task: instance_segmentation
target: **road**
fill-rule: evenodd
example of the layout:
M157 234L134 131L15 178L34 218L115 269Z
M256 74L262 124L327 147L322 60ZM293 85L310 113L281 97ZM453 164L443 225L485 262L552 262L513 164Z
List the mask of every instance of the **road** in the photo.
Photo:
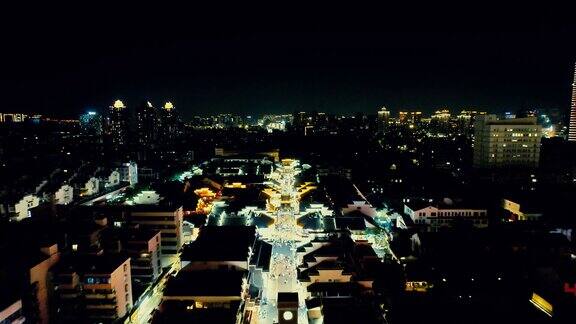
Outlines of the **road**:
M170 275L172 275L178 267L174 264L170 269L164 273L160 279L156 281L156 283L150 286L143 294L144 296L130 316L124 323L145 324L150 322L152 318L153 312L160 304L162 302L163 292L167 281Z

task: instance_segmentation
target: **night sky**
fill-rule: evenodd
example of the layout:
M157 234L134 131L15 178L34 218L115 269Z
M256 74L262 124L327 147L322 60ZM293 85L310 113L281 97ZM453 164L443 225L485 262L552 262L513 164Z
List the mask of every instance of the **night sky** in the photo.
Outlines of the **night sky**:
M184 116L221 112L252 114L291 112L295 110L315 110L337 113L374 112L383 105L394 111L401 109L419 109L429 112L441 107L454 109L475 108L496 112L524 108L568 108L576 50L576 18L563 8L550 9L534 8L521 12L512 7L496 11L474 8L456 15L451 12L439 15L425 9L418 13L404 10L404 15L397 15L382 8L377 10L341 8L336 14L320 7L305 11L274 9L274 13L233 8L223 12L199 8L90 8L50 7L32 11L15 9L2 23L2 69L0 73L0 89L3 112L27 111L54 116L76 116L87 107L106 107L118 97L130 106L147 99L158 105L167 100L173 101Z

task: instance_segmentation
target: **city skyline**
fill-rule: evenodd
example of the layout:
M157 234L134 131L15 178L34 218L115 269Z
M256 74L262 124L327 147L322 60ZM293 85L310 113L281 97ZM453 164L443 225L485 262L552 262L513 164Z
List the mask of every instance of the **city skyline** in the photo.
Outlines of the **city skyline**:
M0 24L4 51L0 51L0 217L0 323L50 323L151 324L180 323L286 324L573 323L576 316L576 68L576 25L571 7L505 3L494 8L469 2L455 5L409 3L403 15L387 2L374 9L311 3L301 10L292 3L273 3L274 7L222 4L215 11L193 1L181 9L164 4L69 4L51 2L18 9L11 2Z
M224 16L216 20L196 14L193 19L160 10L154 15L148 12L127 14L120 7L116 14L123 19L123 24L105 24L100 18L110 15L94 10L79 16L50 8L45 16L32 16L16 23L23 28L6 37L6 46L12 50L3 53L4 72L0 78L0 91L5 93L3 111L21 111L66 117L76 116L88 107L106 108L112 100L121 99L131 106L148 99L156 104L173 101L184 117L214 113L258 114L316 110L331 113L375 112L382 105L392 110L420 110L429 113L443 107L472 108L496 113L527 108L561 109L567 113L570 107L570 87L572 83L572 68L576 60L575 28L566 17L568 12L538 8L517 16L514 8L503 8L497 13L482 9L464 18L448 15L415 15L405 22L400 17L380 19L350 14L344 21L355 28L334 28L342 22L335 16L306 14L294 20L289 12L282 13L275 24L269 16L264 24L244 18ZM171 23L140 24L163 14ZM490 26L474 23L483 22L490 13ZM277 26L283 20L290 20L292 24ZM458 31L453 31L451 24L459 25Z
M184 117L225 113L244 115L254 115L291 113L295 111L323 111L334 114L375 113L382 105L393 112L418 110L429 114L439 109L446 108L453 110L477 109L494 113L513 112L523 109L558 109L569 114L572 77L570 72L573 62L565 61L561 69L556 66L549 72L544 73L547 79L540 94L538 84L507 85L503 84L494 85L491 92L479 90L487 84L479 84L472 79L462 85L453 85L443 92L435 91L444 85L432 84L429 89L422 81L416 81L407 88L400 89L395 86L385 86L379 89L377 83L390 83L395 81L371 76L367 83L376 83L362 90L355 84L353 90L347 88L343 81L324 80L299 87L297 83L302 80L279 81L279 83L288 82L288 94L282 94L282 85L264 85L266 78L258 85L247 88L237 89L234 81L227 80L222 84L209 89L202 85L190 92L166 89L145 91L123 86L94 95L90 94L83 98L65 99L62 104L52 99L47 100L36 98L13 101L9 98L5 111L20 111L38 113L60 117L73 117L87 110L93 109L104 111L112 99L120 98L131 105L137 105L144 100L150 100L159 108L164 101L174 101ZM494 78L499 79L519 76L507 74ZM452 81L446 79L442 82L454 83L457 78ZM537 69L548 69L548 67L536 66ZM532 91L526 91L520 88L525 86ZM513 68L519 70L524 69L520 65ZM270 93L262 89L266 87L270 88ZM411 81L401 80L406 85ZM150 89L150 84L142 87ZM344 70L342 74L351 73ZM390 92L400 91L395 94ZM529 68L535 66L523 66Z

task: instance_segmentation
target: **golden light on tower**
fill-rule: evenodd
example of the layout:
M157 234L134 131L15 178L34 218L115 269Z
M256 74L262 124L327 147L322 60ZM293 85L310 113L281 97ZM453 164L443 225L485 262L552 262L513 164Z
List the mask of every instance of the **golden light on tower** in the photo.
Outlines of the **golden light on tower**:
M174 105L170 102L166 102L163 107L165 110L170 111L174 109Z
M120 100L116 100L113 105L113 108L118 109L118 110L126 108L126 107L122 101Z

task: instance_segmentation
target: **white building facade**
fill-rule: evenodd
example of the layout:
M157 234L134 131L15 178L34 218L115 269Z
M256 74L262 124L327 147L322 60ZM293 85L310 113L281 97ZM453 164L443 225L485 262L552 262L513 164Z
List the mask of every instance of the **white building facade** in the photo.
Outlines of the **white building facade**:
M511 119L499 119L494 115L484 115L482 116L477 116L474 125L474 156L473 163L474 167L479 168L512 167L516 166L527 167L537 167L539 163L540 151L540 144L542 127L537 124L536 117L519 118Z
M404 204L404 213L410 217L415 224L420 225L426 225L430 231L436 231L443 227L451 227L455 221L465 221L469 222L476 227L482 228L488 226L487 209L481 209L460 208L438 207L431 205L419 208L413 208L408 204Z

